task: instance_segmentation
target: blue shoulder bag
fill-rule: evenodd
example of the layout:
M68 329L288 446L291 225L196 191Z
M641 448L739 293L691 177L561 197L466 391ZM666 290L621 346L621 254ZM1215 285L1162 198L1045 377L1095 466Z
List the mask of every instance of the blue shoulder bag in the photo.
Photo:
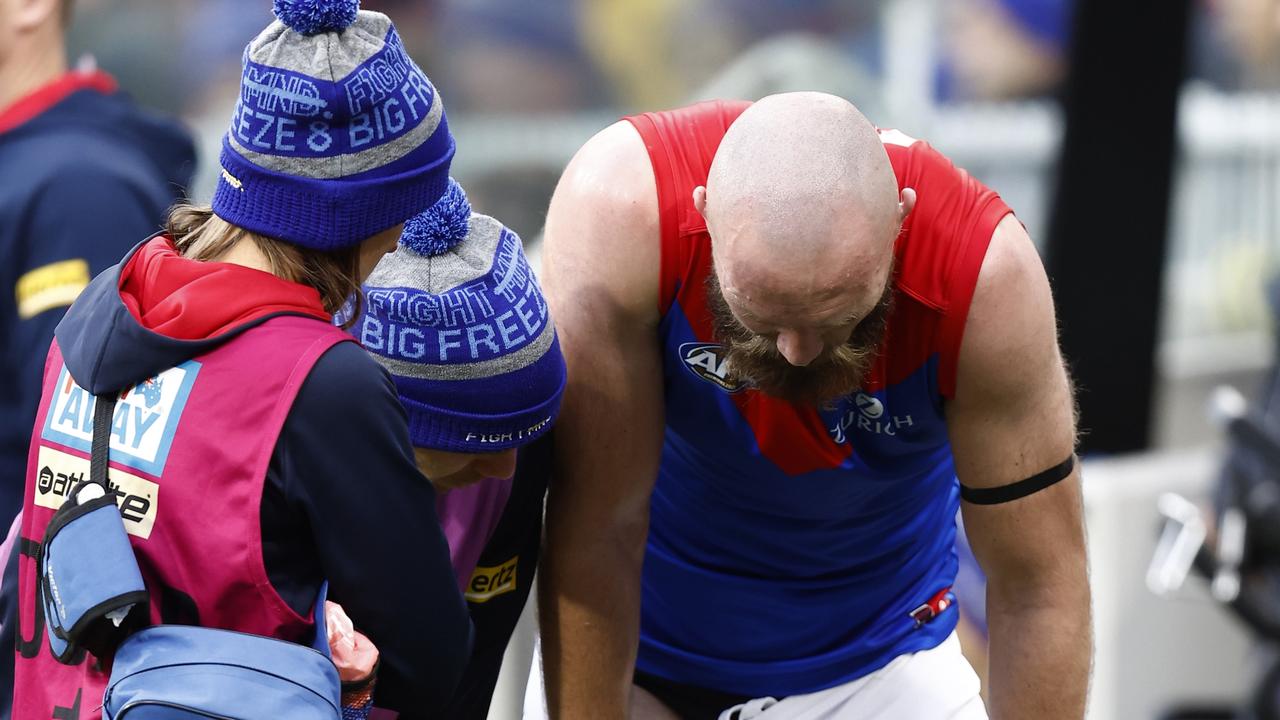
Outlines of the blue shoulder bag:
M324 609L326 586L322 586L315 608L316 635L311 646L240 632L184 625L149 625L148 596L123 520L107 482L110 424L117 394L96 398L90 476L77 485L51 519L43 540L39 561L38 601L44 605L50 646L59 662L72 662L82 648L100 658L114 658L102 709L104 720L152 720L284 718L300 720L338 720L341 716L341 683L329 655Z

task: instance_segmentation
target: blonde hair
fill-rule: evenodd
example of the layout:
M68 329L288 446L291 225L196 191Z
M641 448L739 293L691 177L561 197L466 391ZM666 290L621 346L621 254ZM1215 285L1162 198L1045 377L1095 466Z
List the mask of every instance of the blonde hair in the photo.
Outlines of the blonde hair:
M354 301L356 305L343 327L350 326L358 316L361 297L359 275L359 246L326 252L297 246L286 242L263 236L227 222L213 213L211 207L179 204L170 211L165 230L182 256L199 261L216 260L245 238L251 239L267 261L273 274L287 280L312 287L318 291L324 309L333 316L350 301Z

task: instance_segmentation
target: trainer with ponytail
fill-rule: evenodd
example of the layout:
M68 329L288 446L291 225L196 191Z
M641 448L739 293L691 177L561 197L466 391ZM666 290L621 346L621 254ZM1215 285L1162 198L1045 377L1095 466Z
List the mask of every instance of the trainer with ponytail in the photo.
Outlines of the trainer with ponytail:
M37 598L35 553L53 513L87 472L95 397L116 395L108 475L146 584L149 623L200 625L301 642L313 634L312 613L321 583L381 653L374 704L428 715L450 699L470 653L472 630L435 509L435 492L416 466L405 416L390 377L333 320L382 256L394 249L404 223L432 206L445 193L454 146L438 94L407 54L388 17L358 9L355 0L275 0L276 18L245 50L241 92L220 155L221 175L211 206L174 209L166 232L142 243L90 284L59 325L43 377L43 393L28 459L22 524L14 718L98 718L111 658L83 656L61 664L51 655Z

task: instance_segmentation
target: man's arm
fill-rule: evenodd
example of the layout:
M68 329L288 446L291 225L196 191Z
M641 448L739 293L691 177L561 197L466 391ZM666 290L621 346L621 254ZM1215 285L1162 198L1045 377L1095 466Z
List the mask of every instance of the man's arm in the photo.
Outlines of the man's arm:
M647 154L638 133L624 121L609 127L587 143L568 166L552 199L547 219L543 276L570 377L555 433L556 457L547 506L545 562L542 567L540 605L543 657L551 718L625 718L638 642L641 565L648 526L648 506L661 452L663 413L661 358L657 333L659 246L656 191Z
M1048 282L1036 251L1022 226L1011 215L1004 218L994 232L969 313L959 361L956 394L946 411L958 477L963 485L979 489L1008 485L1056 466L1072 454L1075 440L1074 405L1071 386L1058 349L1055 317ZM1037 493L997 505L961 504L971 546L988 577L987 599L990 634L990 701L992 718L1080 719L1084 716L1092 647L1091 614L1079 472L1077 467L1069 477Z

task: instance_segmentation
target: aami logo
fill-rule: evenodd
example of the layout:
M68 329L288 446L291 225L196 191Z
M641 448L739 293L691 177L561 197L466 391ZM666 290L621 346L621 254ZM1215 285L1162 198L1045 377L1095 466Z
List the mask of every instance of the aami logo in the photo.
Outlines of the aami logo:
M887 410L883 402L875 396L859 391L853 397L853 408L847 411L839 421L829 428L829 432L835 443L842 444L847 441L850 428L878 435L895 436L900 428L913 426L912 415L892 416L887 414Z
M128 533L144 540L150 536L156 519L159 485L153 481L110 467L108 477L108 489L114 496ZM34 499L36 505L54 510L59 509L73 489L88 476L90 465L89 460L41 445L38 452L37 463L38 467Z
M743 383L733 381L729 378L727 360L723 356L724 349L721 345L713 343L694 342L681 344L678 351L681 359L688 370L696 376L717 386L731 394L744 388Z
M470 602L483 603L499 595L514 591L517 585L516 574L519 560L518 555L498 566L478 566L473 573L464 597Z

